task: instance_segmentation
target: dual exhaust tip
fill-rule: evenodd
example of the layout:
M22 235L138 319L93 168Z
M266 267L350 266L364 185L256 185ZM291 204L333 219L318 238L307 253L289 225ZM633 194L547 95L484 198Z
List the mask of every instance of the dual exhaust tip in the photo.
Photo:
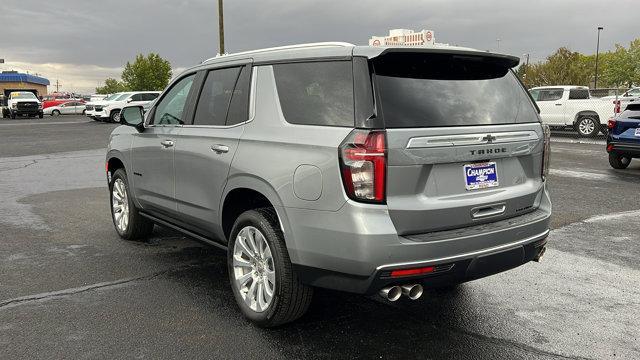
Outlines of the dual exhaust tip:
M408 285L397 286L397 285L386 287L380 290L379 295L385 299L392 302L399 300L402 295L408 296L407 297L412 300L415 300L421 297L423 293L423 286L419 284L406 284Z

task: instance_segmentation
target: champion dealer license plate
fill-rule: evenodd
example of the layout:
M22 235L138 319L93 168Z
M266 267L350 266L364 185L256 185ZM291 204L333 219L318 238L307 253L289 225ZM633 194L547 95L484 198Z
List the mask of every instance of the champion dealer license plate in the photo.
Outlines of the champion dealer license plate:
M497 171L497 166L495 162L487 162L485 163L477 163L464 165L465 180L466 190L473 190L484 189L499 186Z

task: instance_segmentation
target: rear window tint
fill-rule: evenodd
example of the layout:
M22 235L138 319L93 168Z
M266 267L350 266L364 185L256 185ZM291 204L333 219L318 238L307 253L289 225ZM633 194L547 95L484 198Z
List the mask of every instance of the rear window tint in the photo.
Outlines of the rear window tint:
M511 71L490 60L442 55L428 55L423 54L412 56L398 56L394 59L374 63L375 79L385 125L390 128L432 127L507 124L539 121L536 110L525 90Z
M293 63L273 65L277 89L283 114L287 122L294 124L329 126L339 126L350 127L354 126L354 111L352 66L350 61L330 61L324 62Z

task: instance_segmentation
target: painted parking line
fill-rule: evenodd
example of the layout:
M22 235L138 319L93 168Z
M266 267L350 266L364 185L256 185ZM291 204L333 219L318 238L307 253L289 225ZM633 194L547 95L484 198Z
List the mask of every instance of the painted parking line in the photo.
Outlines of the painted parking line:
M0 126L22 126L43 125L54 125L75 124L83 124L93 122L92 120L87 120L89 121L70 121L48 122L39 122L17 123L0 123Z
M640 183L640 177L633 174L608 173L604 172L600 172L596 170L584 169L569 170L565 169L550 169L549 171L550 175L562 177L566 177L586 180L615 183L626 183L633 182Z
M575 139L560 137L555 137L551 136L551 142L554 143L562 143L581 144L602 145L606 145L606 141L603 139Z

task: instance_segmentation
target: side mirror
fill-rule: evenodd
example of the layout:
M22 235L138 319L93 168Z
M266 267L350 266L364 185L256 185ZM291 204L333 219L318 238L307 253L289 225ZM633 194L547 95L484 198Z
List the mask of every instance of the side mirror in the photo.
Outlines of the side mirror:
M144 131L144 114L142 106L129 106L131 107L126 107L121 110L120 119L121 124L128 126L134 127L140 132Z
M126 100L127 103L131 103L133 100L134 99L130 98Z

